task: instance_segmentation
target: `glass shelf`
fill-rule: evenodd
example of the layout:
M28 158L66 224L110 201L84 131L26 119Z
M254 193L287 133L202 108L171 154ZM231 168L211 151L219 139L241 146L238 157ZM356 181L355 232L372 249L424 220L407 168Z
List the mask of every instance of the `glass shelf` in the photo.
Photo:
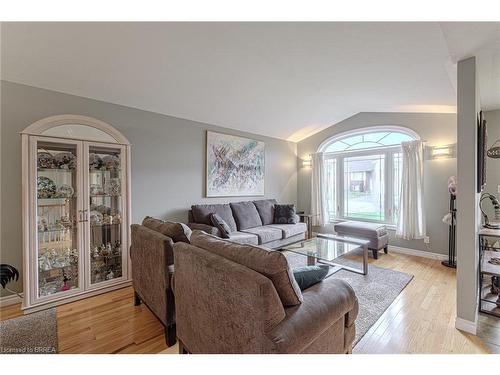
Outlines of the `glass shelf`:
M66 172L64 173L72 172L76 171L76 169L72 169L56 168L38 168L37 171L40 172L57 172L55 173L62 172Z
M40 235L41 234L48 233L46 234L53 233L57 233L69 231L73 231L76 230L76 227L68 227L70 228L58 229L52 229L40 231L40 230L36 232Z
M51 267L51 268L46 270L39 267L39 272L42 273L49 273L52 271L56 271L65 269L69 268L73 268L78 267L78 264L69 264L71 265L61 266L57 266Z
M106 169L102 170L98 169L89 169L89 172L92 173L102 173L113 172L117 172L117 173L121 172L121 168L117 168L119 169Z

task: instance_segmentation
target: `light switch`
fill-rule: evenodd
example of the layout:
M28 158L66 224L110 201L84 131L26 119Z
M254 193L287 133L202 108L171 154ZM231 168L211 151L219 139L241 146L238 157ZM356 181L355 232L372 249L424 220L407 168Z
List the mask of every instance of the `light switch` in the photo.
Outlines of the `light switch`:
M500 185L498 185L497 188L497 192L500 193Z

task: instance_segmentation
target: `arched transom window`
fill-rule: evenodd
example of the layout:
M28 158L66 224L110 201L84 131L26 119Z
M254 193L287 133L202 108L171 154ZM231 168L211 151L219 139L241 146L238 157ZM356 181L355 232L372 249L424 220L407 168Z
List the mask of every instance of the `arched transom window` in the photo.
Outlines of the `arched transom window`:
M353 150L361 150L373 148L377 148L391 146L398 146L403 142L415 139L414 137L408 134L397 131L374 131L376 132L362 133L362 134L346 136L339 139L333 138L328 144L324 146L324 152L339 152Z
M323 152L325 156L324 171L324 180L328 214L331 222L338 220L352 220L380 222L394 225L397 221L401 183L402 160L401 155L401 142L419 139L416 133L408 129L400 127L389 126L366 128L337 135L326 140L320 146L317 152Z

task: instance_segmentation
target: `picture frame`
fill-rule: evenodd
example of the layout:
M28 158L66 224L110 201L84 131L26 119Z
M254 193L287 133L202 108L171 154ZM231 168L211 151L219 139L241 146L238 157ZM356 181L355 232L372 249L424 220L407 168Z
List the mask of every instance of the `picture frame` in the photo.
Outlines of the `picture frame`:
M253 139L211 131L207 131L206 146L206 197L256 196L265 196L265 143L261 141Z

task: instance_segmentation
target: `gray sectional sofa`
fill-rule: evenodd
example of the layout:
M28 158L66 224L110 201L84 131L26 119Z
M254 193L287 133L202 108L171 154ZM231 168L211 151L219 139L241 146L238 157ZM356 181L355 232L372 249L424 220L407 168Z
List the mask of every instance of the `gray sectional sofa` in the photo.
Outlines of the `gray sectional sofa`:
M232 241L244 244L261 245L268 248L273 249L279 248L288 244L305 239L307 230L306 224L301 222L294 224L274 224L274 206L278 202L274 199L249 201L225 204L203 204L193 205L189 213L189 221L188 226L192 229L202 230L215 236L222 237L220 230L211 223L210 214L215 213L219 215L231 228L231 232L228 239Z

